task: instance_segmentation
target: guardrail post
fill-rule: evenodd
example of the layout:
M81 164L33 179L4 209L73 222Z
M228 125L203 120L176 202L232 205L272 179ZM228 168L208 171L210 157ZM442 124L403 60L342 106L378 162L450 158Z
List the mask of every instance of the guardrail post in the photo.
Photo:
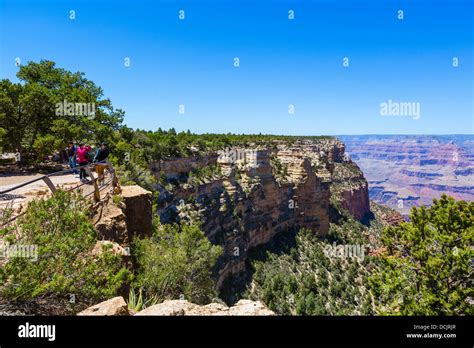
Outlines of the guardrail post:
M47 185L52 192L53 194L56 190L56 188L52 182L49 177L46 176L41 179L47 184Z
M112 187L115 188L118 184L118 180L114 169L112 165L108 160L106 163L108 165L108 169L111 175L112 179Z
M92 175L92 171L90 167L85 167L87 168L84 168L88 176L90 177L92 182L93 182L94 188L94 198L96 202L99 202L100 200L100 193L99 188L97 184L97 179Z
M53 174L48 175L28 181L10 188L0 191L0 195L3 195L39 181L43 181L53 193L57 191L57 189L50 178L50 176L59 174L64 173L70 173L72 169L67 170L59 171ZM97 178L94 178L92 171L90 166L86 166L77 168L75 169L83 168L91 179L91 180L94 185L94 199L96 202L100 201L100 192L97 181ZM110 173L112 177L112 184L114 188L114 193L117 187L119 191L120 189L116 172L112 164L108 161L104 162L108 167ZM20 216L26 212L22 212L22 213L13 217L7 221L0 221L0 227L3 227L11 223L16 220ZM83 184L67 190L65 191L70 191L76 189Z

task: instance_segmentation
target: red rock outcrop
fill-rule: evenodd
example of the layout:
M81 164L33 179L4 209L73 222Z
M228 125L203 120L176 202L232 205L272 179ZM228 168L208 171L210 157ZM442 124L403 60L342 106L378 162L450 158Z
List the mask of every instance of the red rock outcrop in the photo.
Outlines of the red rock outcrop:
M340 137L346 145L347 151L355 162L361 167L369 183L369 196L371 200L396 210L408 217L412 206L431 205L433 199L440 197L443 193L460 200L472 201L474 197L474 136L470 135L367 135L363 136L344 136Z

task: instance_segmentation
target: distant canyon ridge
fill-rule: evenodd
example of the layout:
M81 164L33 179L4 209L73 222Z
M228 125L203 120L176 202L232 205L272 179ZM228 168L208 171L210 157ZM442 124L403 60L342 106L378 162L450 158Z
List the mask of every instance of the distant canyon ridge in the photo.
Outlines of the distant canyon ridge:
M433 198L438 198L444 193L455 198L470 201L474 201L474 135L360 135L356 136L337 136L346 145L346 151L354 162L358 164L369 184L369 195L371 200L394 209L407 216L412 206L430 205Z

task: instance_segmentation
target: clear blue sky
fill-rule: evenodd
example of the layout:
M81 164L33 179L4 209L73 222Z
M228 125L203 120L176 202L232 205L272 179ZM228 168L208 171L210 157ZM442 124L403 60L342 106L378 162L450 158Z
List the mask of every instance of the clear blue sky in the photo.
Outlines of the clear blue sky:
M0 0L0 78L16 79L15 57L21 58L22 63L47 59L55 61L59 67L82 72L102 88L115 107L126 110L125 123L134 128L155 129L159 127L198 132L233 132L307 135L332 134L430 134L473 133L473 0L467 0L310 0L156 0L152 1L20 0ZM422 116L417 120L407 117L384 117L380 115L380 102L389 101L420 102ZM342 57L350 57L350 67L342 67ZM233 68L233 57L240 57L240 68ZM459 57L459 68L452 68L452 57ZM288 114L288 104L295 105L295 115ZM295 10L295 20L288 20L289 9ZM404 10L404 20L397 20L398 9ZM185 115L178 114L179 104L185 104ZM76 20L69 20L69 10L76 11ZM185 21L179 21L178 12L185 10ZM124 67L124 57L130 57L131 67Z

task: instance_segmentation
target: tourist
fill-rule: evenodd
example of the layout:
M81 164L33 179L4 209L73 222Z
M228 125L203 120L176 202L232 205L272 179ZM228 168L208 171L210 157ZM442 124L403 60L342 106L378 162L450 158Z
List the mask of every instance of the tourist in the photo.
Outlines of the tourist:
M87 175L84 166L88 164L88 153L90 150L90 146L86 147L84 143L83 143L82 142L76 150L77 154L77 160L80 167L81 165L80 172L80 178L81 182L82 182L86 181Z
M72 172L77 175L78 173L79 172L75 169L74 169L76 167L76 157L77 153L76 152L77 148L73 142L70 142L68 146L67 151L68 161L70 168L75 170Z
M109 150L106 143L102 143L97 151L97 152L94 158L94 162L97 163L95 169L98 176L99 184L102 186L104 182L104 173L105 169L108 165L104 163L107 158L109 154Z

